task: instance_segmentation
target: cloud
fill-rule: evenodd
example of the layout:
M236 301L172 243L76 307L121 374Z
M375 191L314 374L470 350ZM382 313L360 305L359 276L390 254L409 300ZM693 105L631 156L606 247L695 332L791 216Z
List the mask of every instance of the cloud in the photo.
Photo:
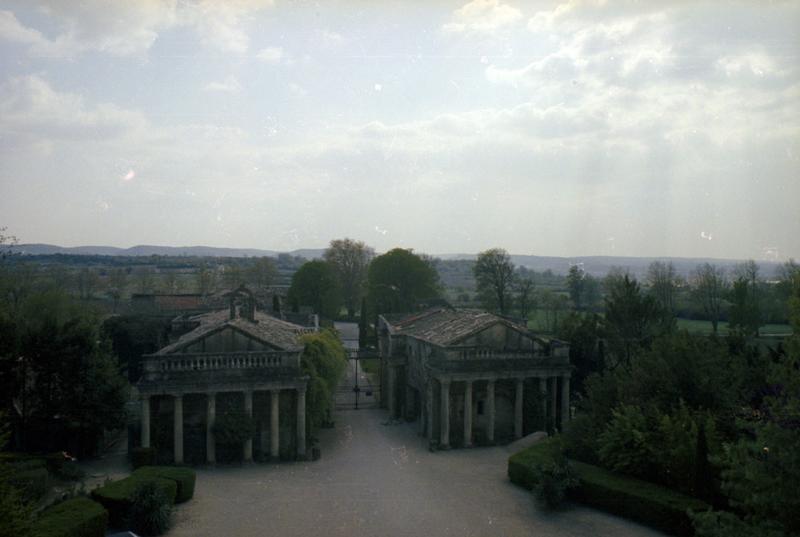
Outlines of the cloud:
M125 137L145 131L148 123L141 113L121 108L113 104L88 105L80 95L55 91L46 80L37 75L11 78L0 86L0 128L5 134L4 141L19 146L30 142L75 141L107 141Z
M57 28L54 38L48 38L36 29L23 25L11 11L0 11L0 39L28 45L31 56L74 57L90 51L96 51L116 56L128 56L146 53L154 44L162 32L179 27L191 27L201 41L211 47L230 52L241 53L246 51L249 45L248 26L254 14L273 5L273 0L243 0L224 2L213 0L145 0L133 2L109 2L101 0L88 0L77 3L49 0L41 2L40 10Z
M449 21L442 26L442 30L446 33L457 34L491 34L503 27L514 24L522 18L522 13L517 9L507 4L503 4L498 0L474 0L455 11Z
M237 93L241 92L242 88L238 80L235 76L232 75L227 77L224 81L216 81L208 83L204 88L207 91L229 93Z
M284 59L285 55L282 47L268 47L261 50L256 54L256 58L263 62L273 64L279 63Z

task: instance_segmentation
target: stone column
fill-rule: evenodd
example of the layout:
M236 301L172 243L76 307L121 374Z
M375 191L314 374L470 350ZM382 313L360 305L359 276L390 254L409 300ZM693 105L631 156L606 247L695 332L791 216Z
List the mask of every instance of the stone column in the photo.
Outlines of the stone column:
M563 431L570 418L570 392L569 394L570 377L566 375L562 377L561 412L561 430Z
M302 459L305 458L306 452L306 388L304 387L297 390L297 452L298 458Z
M271 390L271 405L270 428L270 455L273 460L277 460L279 457L279 408L280 390Z
M547 377L539 377L539 387L541 399L541 409L540 409L542 418L543 430L547 430Z
M252 419L253 392L249 390L244 392L244 411L247 418ZM245 462L252 462L253 456L253 448L252 435L249 438L245 440L243 447L243 458Z
M553 429L556 429L557 425L557 412L558 400L557 396L558 390L558 377L551 377L551 387L552 391L551 396L551 420Z
M182 395L175 395L173 399L174 407L174 460L175 464L183 464L183 406Z
M389 420L394 419L396 415L396 368L390 365L388 368L387 393L387 406L389 413Z
M464 447L472 447L472 388L473 386L472 381L467 380L465 383L464 408Z
M515 421L514 434L516 439L522 438L523 433L523 399L524 379L516 379L515 402Z
M141 395L141 447L146 448L150 447L150 395Z
M449 428L450 424L449 419L449 394L450 380L444 381L440 381L441 388L440 405L441 418L440 423L440 449L449 449Z
M212 392L207 395L207 416L206 443L207 461L210 465L216 463L215 450L215 440L214 431L216 411L216 394Z
M496 419L495 398L495 380L489 380L487 384L487 431L486 431L488 443L494 443L495 437L495 423Z
M433 387L432 380L429 380L426 386L426 435L429 442L433 440Z

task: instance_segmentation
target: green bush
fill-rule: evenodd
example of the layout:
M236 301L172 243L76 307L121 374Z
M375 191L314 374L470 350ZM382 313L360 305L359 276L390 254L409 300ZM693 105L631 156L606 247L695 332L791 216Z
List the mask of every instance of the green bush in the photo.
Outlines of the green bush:
M521 451L511 456L508 461L508 475L511 481L530 490L534 489L538 482L538 474L535 469L553 461L559 452L560 446L556 438L552 437L544 440L527 449Z
M575 491L574 496L577 500L592 506L642 523L666 532L678 535L693 535L693 526L688 511L703 511L709 508L708 504L700 500L658 485L632 478L615 474L599 467L577 462L573 463L581 485Z
M538 470L536 490L537 499L548 509L555 509L561 506L567 495L570 491L578 486L579 481L569 461L562 454L552 462L541 466Z
M175 503L182 503L191 499L195 490L196 473L191 469L182 467L160 466L147 466L137 469L133 475L142 476L158 477L175 481L177 488Z
M131 452L131 462L134 469L144 466L150 466L156 464L157 450L152 447L136 447Z
M158 486L156 482L151 480L138 483L132 495L132 502L129 515L131 527L135 532L146 536L159 535L167 531L170 525L171 509L172 505L164 490Z
M161 478L134 474L126 478L112 482L92 491L91 495L93 499L101 504L108 510L111 526L118 528L125 527L128 522L134 493L139 484L146 481L154 481L165 493L170 503L174 503L178 486L175 481Z
M20 491L23 498L28 501L36 501L46 494L48 487L48 481L49 475L45 467L40 467L34 469L19 471L13 471L9 478L9 483Z
M104 537L108 521L108 512L99 504L85 497L78 497L63 502L45 510L34 523L32 533L33 537Z
M626 476L618 475L593 465L570 461L580 484L568 496L594 507L631 519L667 532L679 535L693 535L692 524L687 511L703 511L709 507L705 502L657 485ZM548 464L553 464L560 451L558 438L550 438L511 456L508 465L508 474L511 481L529 489L535 489L540 482L542 475L540 469Z

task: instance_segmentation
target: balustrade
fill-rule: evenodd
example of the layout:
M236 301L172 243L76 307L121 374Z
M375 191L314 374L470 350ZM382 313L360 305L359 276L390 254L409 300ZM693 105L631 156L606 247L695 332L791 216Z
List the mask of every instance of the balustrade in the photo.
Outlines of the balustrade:
M216 353L215 354L205 353L182 354L148 357L145 363L145 370L153 372L182 372L239 369L256 369L282 367L295 367L299 365L299 354L288 352L257 352Z

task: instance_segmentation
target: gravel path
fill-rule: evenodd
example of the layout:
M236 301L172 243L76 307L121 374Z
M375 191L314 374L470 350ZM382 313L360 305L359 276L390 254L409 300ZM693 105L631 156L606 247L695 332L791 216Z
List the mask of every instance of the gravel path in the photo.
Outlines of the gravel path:
M529 493L511 484L505 474L508 451L502 447L430 453L415 432L414 424L384 424L385 412L380 410L343 411L336 415L336 428L319 432L323 458L315 462L255 465L198 470L196 494L193 500L177 508L170 537L236 536L448 536L657 536L661 534L631 522L580 506L554 514L544 512L535 505Z

